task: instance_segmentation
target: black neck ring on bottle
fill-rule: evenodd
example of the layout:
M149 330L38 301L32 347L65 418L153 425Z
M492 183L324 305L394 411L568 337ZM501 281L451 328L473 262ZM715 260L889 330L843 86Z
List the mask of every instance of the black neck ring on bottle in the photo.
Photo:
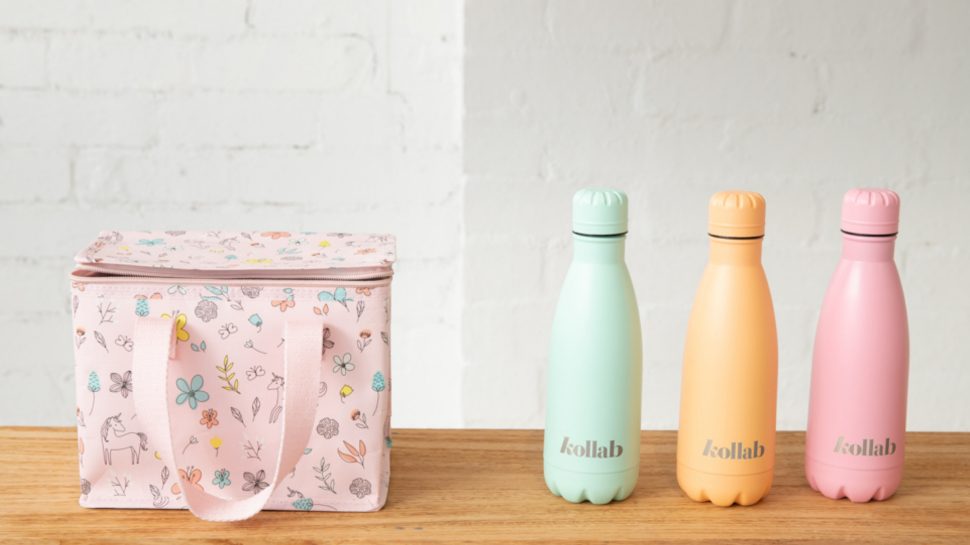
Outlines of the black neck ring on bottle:
M756 240L764 238L764 234L755 236L735 236L719 235L711 233L707 233L710 237L715 238L727 240Z
M575 231L572 231L572 234L585 237L598 238L617 238L624 237L628 234L627 230L621 233L609 234L595 234L583 233Z
M894 237L898 235L898 231L896 232L884 234L868 234L851 232L844 229L839 230L844 234L853 236L873 238L887 238Z

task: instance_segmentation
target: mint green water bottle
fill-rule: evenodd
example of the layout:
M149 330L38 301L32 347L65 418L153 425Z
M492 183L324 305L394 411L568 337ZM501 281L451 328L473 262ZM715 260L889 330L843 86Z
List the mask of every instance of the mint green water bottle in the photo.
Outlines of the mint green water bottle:
M642 354L640 322L634 291L624 259L625 239L627 228L627 196L621 191L599 188L589 188L578 191L573 198L573 258L560 295L553 324L548 370L546 424L544 442L544 472L546 483L552 493L572 502L589 501L598 505L627 498L635 488L639 470Z

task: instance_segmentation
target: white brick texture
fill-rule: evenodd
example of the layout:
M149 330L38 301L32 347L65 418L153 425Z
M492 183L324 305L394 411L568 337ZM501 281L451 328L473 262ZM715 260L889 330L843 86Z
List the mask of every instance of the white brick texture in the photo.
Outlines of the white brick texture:
M391 232L398 235L400 256L394 288L394 409L396 426L461 426L460 304L461 190L461 5L447 1L310 2L245 0L67 0L27 2L0 0L0 226L6 233L0 246L0 342L5 348L0 380L17 386L0 399L0 424L73 424L74 401L67 272L74 252L104 228L281 229Z
M970 266L970 228L964 204L970 200L970 2L959 0L687 0L30 0L0 0L0 342L6 351L0 374L11 395L0 396L0 424L72 424L74 400L67 279L73 253L103 228L290 229L394 232L400 255L394 289L394 405L396 426L542 427L548 335L553 311L571 254L570 194L586 184L616 185L632 197L628 260L639 301L645 341L643 427L675 428L677 419L681 357L689 309L706 259L706 200L720 188L758 189L769 201L764 260L777 312L780 350L779 427L804 427L815 320L839 253L838 217L841 193L854 185L886 185L899 191L904 201L897 257L908 300L912 341L910 429L970 431L970 350L962 340L970 326L970 297L963 281Z
M627 259L640 305L645 347L643 427L676 428L682 351L690 305L707 257L706 204L710 193L737 186L763 192L769 205L764 263L772 289L778 322L780 363L778 424L781 429L805 428L812 347L819 306L840 253L838 224L842 193L857 185L890 186L903 196L897 255L910 312L911 344L910 428L918 430L967 430L970 423L970 350L963 338L970 327L970 309L965 282L970 246L970 226L965 211L970 195L970 3L957 1L805 1L467 0L465 15L465 46L463 352L466 365L464 420L477 426L543 426L544 367L551 318L570 257L570 194L585 184L607 184L627 190L631 201Z

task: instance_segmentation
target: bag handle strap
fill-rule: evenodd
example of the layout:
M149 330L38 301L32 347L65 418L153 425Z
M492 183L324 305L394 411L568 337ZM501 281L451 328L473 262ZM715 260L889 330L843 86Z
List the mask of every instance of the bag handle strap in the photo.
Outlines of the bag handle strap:
M280 418L282 434L268 486L252 497L236 500L228 500L205 493L181 477L177 469L172 442L168 404L169 370L177 361L174 320L150 317L136 319L134 334L133 373L140 385L134 392L135 407L140 421L144 422L152 440L158 449L163 463L174 468L186 503L192 513L201 519L209 521L233 521L247 519L262 510L282 478L294 468L310 438L317 405L316 389L319 384L322 361L322 327L318 321L288 319L285 324L284 381L285 389L282 414Z

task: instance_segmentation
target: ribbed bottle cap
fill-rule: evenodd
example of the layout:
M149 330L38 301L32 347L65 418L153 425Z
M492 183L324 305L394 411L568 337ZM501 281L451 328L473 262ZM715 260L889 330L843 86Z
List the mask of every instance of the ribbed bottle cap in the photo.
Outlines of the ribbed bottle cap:
M605 188L584 188L575 193L573 200L573 211L572 228L573 232L583 235L619 235L627 232L628 210L628 198L624 192L617 190Z
M758 193L745 191L725 191L714 194L711 198L709 204L709 220L708 233L715 236L733 238L742 238L759 237L764 235L765 215L766 206L764 197Z
M856 188L848 191L845 195L843 201L841 227L844 232L865 235L891 235L897 233L900 204L899 196L891 190L874 188Z

